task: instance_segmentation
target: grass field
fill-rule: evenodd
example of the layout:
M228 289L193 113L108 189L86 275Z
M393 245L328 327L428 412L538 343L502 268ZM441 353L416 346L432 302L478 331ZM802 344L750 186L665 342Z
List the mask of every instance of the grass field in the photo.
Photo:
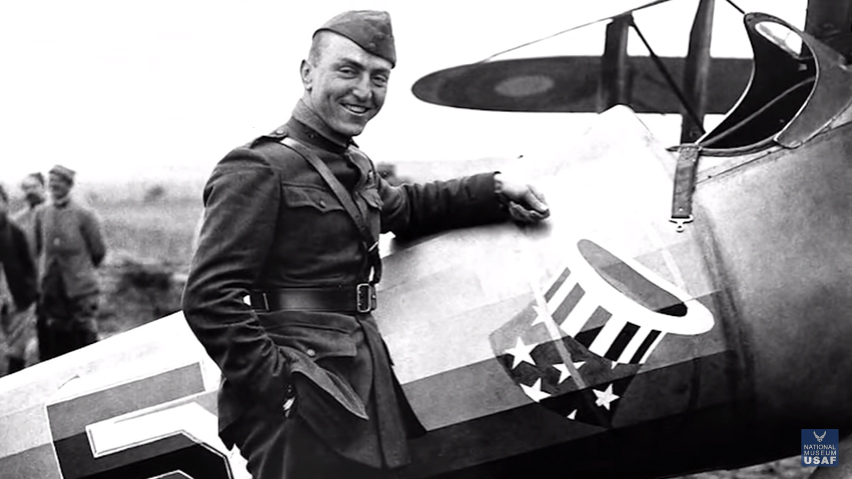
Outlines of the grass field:
M101 273L103 289L103 298L100 319L101 333L106 336L124 331L179 310L182 285L181 278L185 277L191 257L195 230L202 213L200 194L196 195L181 192L170 197L168 193L153 199L138 195L115 198L115 195L89 195L88 203L99 215L109 252Z
M178 267L188 265L192 252L192 242L195 229L202 212L201 198L183 198L174 199L166 198L154 201L125 200L114 202L99 202L92 205L101 217L104 235L110 250L110 258L115 259L130 257L147 262L155 261Z

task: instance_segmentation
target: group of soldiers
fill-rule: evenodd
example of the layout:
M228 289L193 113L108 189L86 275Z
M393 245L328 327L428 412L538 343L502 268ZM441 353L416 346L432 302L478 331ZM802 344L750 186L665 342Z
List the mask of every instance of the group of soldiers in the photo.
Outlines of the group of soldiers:
M97 341L96 315L99 301L99 282L95 271L104 260L106 249L98 219L92 211L73 200L71 194L75 179L75 171L58 164L50 170L47 178L40 172L30 173L19 183L26 203L19 211L9 212L9 194L0 184L0 334L5 346L5 374L17 372L27 366L28 346L37 340L39 361L50 359Z

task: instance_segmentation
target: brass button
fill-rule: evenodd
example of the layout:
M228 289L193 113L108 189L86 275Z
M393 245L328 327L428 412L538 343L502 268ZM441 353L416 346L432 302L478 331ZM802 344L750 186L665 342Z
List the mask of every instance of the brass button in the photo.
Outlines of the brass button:
M307 348L306 353L309 357L315 357L316 355L316 351L312 349L308 349Z
M54 246L59 246L61 244L61 240L58 238L54 238L53 243Z

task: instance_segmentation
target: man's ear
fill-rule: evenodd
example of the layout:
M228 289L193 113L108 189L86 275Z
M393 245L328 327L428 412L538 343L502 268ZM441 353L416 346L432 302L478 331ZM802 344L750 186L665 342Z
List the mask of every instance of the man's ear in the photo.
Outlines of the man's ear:
M310 91L312 84L312 78L313 66L306 60L302 60L300 67L300 74L303 85L305 90Z

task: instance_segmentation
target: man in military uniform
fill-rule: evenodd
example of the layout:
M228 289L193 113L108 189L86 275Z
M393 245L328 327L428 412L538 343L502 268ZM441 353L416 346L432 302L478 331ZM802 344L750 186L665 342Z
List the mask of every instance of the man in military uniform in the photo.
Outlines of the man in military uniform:
M43 174L39 172L35 172L26 176L21 182L20 186L21 190L24 194L26 204L11 216L12 221L16 223L26 234L28 243L30 247L33 257L36 258L35 221L36 212L45 202L45 179Z
M227 445L238 444L255 479L383 478L410 461L407 437L425 432L411 410L392 371L389 356L370 312L376 307L374 286L382 272L376 242L381 231L409 238L446 229L507 220L510 215L524 221L539 221L549 214L543 199L531 189L493 172L450 181L393 187L378 175L373 164L351 141L381 109L396 56L389 15L384 12L358 11L339 14L315 32L310 53L299 69L305 90L289 121L273 132L229 153L215 168L204 190L205 216L183 299L183 311L193 331L224 373L219 398L220 434Z
M32 316L28 314L37 297L35 265L30 251L25 232L8 217L8 196L0 184L0 327L5 343L7 365L6 372L10 374L23 369L25 365L25 350L32 328Z
M98 309L100 288L96 270L104 259L106 251L98 219L92 211L73 200L70 192L74 185L75 171L57 164L49 171L48 186L52 202L36 212L37 248L42 256L40 314L44 322L44 333L39 339L40 356L42 360L50 359L93 343L97 341L96 313Z
M44 204L46 199L44 174L38 172L28 174L21 182L20 188L24 195L26 204L10 216L12 222L18 225L25 234L33 264L38 268L38 259L36 233L36 213ZM23 367L25 363L24 359L27 347L36 333L39 339L44 338L45 332L43 316L36 319L36 305L32 304L29 308L17 312L18 317L14 323L19 324L17 337L14 347L10 349L10 356L9 363L11 369L13 362L16 367ZM36 269L36 278L38 278L38 270Z

